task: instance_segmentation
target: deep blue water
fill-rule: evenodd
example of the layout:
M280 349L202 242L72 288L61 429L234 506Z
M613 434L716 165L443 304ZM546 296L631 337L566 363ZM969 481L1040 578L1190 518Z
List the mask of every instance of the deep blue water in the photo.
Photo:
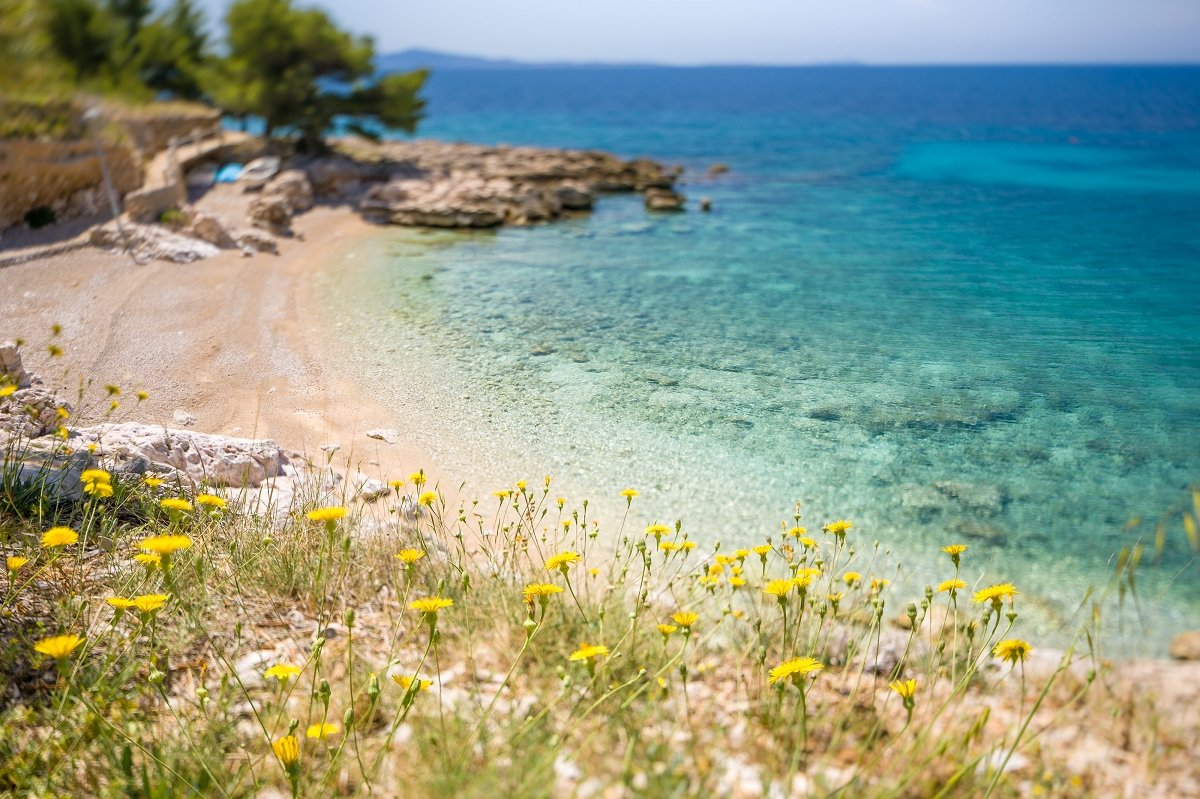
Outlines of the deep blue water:
M1164 568L1141 584L1148 614L1168 629L1195 623L1200 605L1197 567L1168 580L1190 561L1179 517L1200 474L1200 68L717 68L443 72L429 83L430 116L420 135L480 142L599 148L683 165L689 213L649 215L632 196L606 199L588 219L484 234L396 234L381 242L369 268L329 285L345 310L350 338L380 342L388 354L418 349L439 364L420 376L407 373L378 349L358 352L359 366L379 376L447 464L487 461L497 469L481 478L510 481L546 469L595 497L631 484L644 489L646 513L695 521L694 534L731 543L758 542L801 500L811 527L836 516L856 519L864 538L916 557L914 582L941 577L937 546L964 540L990 576L1026 583L1049 618L1066 619L1087 585L1103 579L1112 553L1166 521ZM731 172L710 180L705 170L719 161ZM695 210L701 195L713 199L712 214Z

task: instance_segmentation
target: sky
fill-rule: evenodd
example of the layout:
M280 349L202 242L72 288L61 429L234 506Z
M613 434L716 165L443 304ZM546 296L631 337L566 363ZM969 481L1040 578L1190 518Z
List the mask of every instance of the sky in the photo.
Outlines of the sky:
M345 28L374 36L378 53L417 47L470 55L537 61L651 62L684 65L722 63L759 64L806 64L838 62L893 64L1200 62L1200 0L718 0L352 0L294 0L297 5L321 5ZM221 15L230 0L198 0L213 16Z

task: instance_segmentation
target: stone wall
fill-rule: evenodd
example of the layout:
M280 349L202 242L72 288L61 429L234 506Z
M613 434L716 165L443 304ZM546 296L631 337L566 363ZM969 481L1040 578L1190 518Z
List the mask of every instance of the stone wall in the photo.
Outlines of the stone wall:
M101 168L94 143L87 141L64 142L12 139L0 141L0 231L22 223L28 211L41 207L51 208L59 220L104 211L109 205L103 189ZM104 149L105 158L118 198L142 184L143 170L132 150L125 146L107 145Z

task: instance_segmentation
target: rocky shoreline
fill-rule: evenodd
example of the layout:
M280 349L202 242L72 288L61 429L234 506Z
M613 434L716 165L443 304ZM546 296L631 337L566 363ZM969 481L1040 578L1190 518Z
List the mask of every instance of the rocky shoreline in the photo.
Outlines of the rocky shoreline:
M239 249L246 255L278 252L278 239L292 236L292 219L319 204L351 207L370 222L415 227L476 229L545 223L590 212L599 197L617 193L641 193L648 212L677 212L685 209L686 199L676 188L682 172L646 158L627 160L599 151L416 141L373 143L358 139L342 139L331 154L318 157L291 156L280 159L278 172L263 183L214 185L193 193L193 201L158 217L148 209L127 207L125 216L93 228L89 239L95 247L131 251L137 258L189 262L213 256L221 249ZM230 154L227 148L214 151L214 157L180 165L174 179L180 186L196 184L195 175L213 171ZM247 139L240 144L242 158L265 153L262 144Z

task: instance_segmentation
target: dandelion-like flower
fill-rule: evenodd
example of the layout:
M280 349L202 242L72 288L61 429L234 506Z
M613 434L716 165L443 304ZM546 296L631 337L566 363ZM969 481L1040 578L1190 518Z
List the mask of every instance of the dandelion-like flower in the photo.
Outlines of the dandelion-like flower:
M281 684L286 684L288 681L297 677L301 674L301 669L291 664L277 664L268 668L264 673L264 678L269 679L275 679L279 680Z
M161 567L162 563L162 555L151 553L139 553L134 555L134 559L145 566L150 569Z
M108 471L101 469L87 469L82 471L79 478L82 483L87 484L97 483L106 484L111 483L111 476Z
M843 581L849 586L853 586L861 582L862 576L860 572L848 571L842 577Z
M745 585L746 585L746 580L739 576L732 576L728 578L729 585L735 590Z
M427 491L422 493L418 497L418 505L425 507L429 507L435 504L439 500L440 496L437 491Z
M117 597L115 596L106 598L105 601L110 606L119 611L127 610L136 606L135 600L123 597Z
M699 617L697 613L685 611L678 611L670 617L677 625L687 631L698 621Z
M73 650L82 644L85 639L73 634L68 634L40 639L34 646L35 651L61 661L69 656Z
M664 642L667 639L678 630L678 626L667 624L658 624L657 627L658 631L664 636Z
M620 496L621 496L627 500L627 504L631 503L632 499L639 496L639 492L635 489L631 488L626 488L620 492Z
M309 520L319 522L334 522L343 518L347 515L348 509L343 506L328 506L309 511L305 515Z
M768 544L764 544L753 547L751 551L756 554L765 559L765 558L773 549L772 545Z
M137 549L161 556L172 554L177 551L189 549L193 543L191 538L185 535L170 534L147 537L138 542Z
M569 656L569 661L590 661L608 655L609 651L608 647L603 645L590 645L585 642L581 644L577 650Z
M16 572L30 561L27 557L18 556L8 556L6 559L6 569L10 572Z
M853 522L846 520L837 520L824 526L823 530L828 533L838 536L844 536L853 526Z
M889 688L907 702L913 699L918 689L918 683L916 679L901 680L897 679L889 684Z
M452 599L440 597L427 597L414 600L409 604L409 608L417 611L423 614L436 616L439 611L453 606L454 602Z
M806 528L798 526L793 526L785 532L785 535L796 538L801 538L807 532Z
M152 489L157 488L163 484L163 479L156 477L148 476L143 478L143 483L148 487Z
M337 724L329 723L321 723L308 726L306 730L306 737L310 739L322 739L337 734L340 729Z
M543 583L534 583L525 586L522 592L525 602L532 605L535 600L545 603L552 595L564 592L562 587L553 584Z
M273 742L272 747L275 754L283 765L290 773L298 764L300 757L300 747L298 738L292 734L281 738Z
M1019 593L1013 584L1009 583L1001 583L980 590L975 593L973 597L973 602L980 604L989 602L998 607L1004 599L1012 600Z
M1026 641L1018 639L1007 639L995 644L992 655L998 659L1006 660L1013 664L1026 661L1033 651L1032 646Z
M208 507L215 509L224 509L228 506L226 500L219 496L211 494L201 494L195 497L196 503Z
M105 498L113 496L114 490L111 484L107 483L94 482L90 483L85 483L82 490L87 494L100 498Z
M948 592L953 594L960 590L966 589L967 585L966 581L961 579L954 578L945 580L938 584L935 590L938 592Z
M398 686L407 691L411 689L414 684L416 684L416 691L424 691L429 689L432 684L432 680L418 678L405 674L393 673L391 678Z
M180 498L164 498L159 500L159 504L164 510L182 513L186 512L190 512L193 508L192 504L187 500Z
M954 556L960 555L968 549L968 545L958 544L943 546L941 551L953 557Z
M148 614L156 611L162 608L169 598L169 595L157 594L149 594L136 597L133 601L137 609L144 614Z
M413 473L409 476L409 481L413 483L418 489L427 482L427 478L422 469L417 472Z
M394 556L408 566L412 565L425 556L426 553L422 550L413 548L405 548Z
M544 567L546 571L550 571L559 570L566 574L570 566L580 560L581 556L578 552L570 551L565 551L552 556L545 561Z
M0 398L10 396L15 393L17 389L16 385L8 384L10 385L0 386Z
M791 579L776 579L767 582L763 589L763 593L775 596L782 604L786 599L786 595L791 591L794 585Z
M664 524L657 523L646 526L645 530L645 535L654 536L657 540L662 538L662 536L671 534L673 532L673 528Z
M41 546L44 548L55 548L74 544L78 542L78 533L69 527L58 526L46 531L41 537Z
M825 668L821 662L811 657L798 657L784 662L773 668L768 673L769 683L774 684L783 680L788 679L797 684L811 674L815 674Z

